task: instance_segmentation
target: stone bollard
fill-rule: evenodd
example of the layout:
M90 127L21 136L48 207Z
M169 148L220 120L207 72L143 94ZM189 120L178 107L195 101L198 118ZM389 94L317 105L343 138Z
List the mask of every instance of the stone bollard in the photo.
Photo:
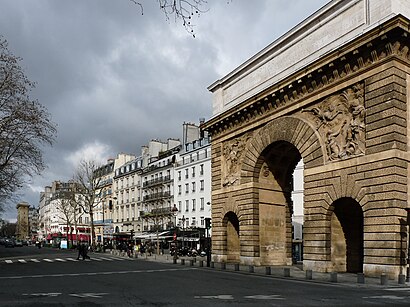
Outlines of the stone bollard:
M221 264L221 269L224 270L226 269L226 264L227 263L223 262Z
M271 275L271 268L272 267L269 266L265 267L265 275Z
M330 272L330 282L332 282L337 283L337 272Z
M240 270L239 267L239 263L235 263L234 265L234 269L235 271L239 271Z
M191 259L189 262L190 262L190 266L194 266L194 260Z
M284 268L284 277L290 277L290 268Z
M381 285L387 285L388 281L388 277L387 275L383 273L382 275L381 273L380 281Z
M181 265L185 265L185 259L181 259Z
M365 278L364 273L358 273L357 276L357 283L365 284Z
M253 265L249 265L248 269L249 273L254 273L254 266Z
M405 284L405 275L403 274L399 274L398 277L398 284Z
M199 266L202 267L204 266L204 261L202 260L199 261Z
M312 270L306 270L306 279L308 280L312 280L313 278L313 274Z

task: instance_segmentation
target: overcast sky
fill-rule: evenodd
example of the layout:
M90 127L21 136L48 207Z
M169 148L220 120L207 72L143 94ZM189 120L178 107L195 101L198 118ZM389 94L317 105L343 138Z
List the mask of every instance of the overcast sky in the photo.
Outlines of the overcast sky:
M208 86L231 71L324 5L330 0L207 0L207 12L194 20L196 39L187 33L180 22L167 21L154 0L142 0L144 15L130 0L71 0L67 1L47 0L0 0L0 33L9 43L9 47L14 54L23 58L22 65L29 79L38 83L31 96L46 106L58 128L58 135L54 146L44 149L44 157L48 168L41 176L33 178L32 182L20 193L19 200L38 206L40 192L55 180L67 181L72 177L78 163L83 156L105 161L121 152L139 155L141 147L153 139L181 138L183 122L197 122L202 117L208 119L211 115L212 95L207 91ZM6 219L16 219L16 211L14 203L2 216Z

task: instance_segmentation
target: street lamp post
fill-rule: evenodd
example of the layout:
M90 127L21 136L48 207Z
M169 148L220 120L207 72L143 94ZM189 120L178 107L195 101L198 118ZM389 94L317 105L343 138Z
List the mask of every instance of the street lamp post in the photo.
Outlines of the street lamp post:
M183 228L182 243L182 251L185 247L184 239L185 233L185 220L186 220L183 214L182 220L183 226L182 224Z

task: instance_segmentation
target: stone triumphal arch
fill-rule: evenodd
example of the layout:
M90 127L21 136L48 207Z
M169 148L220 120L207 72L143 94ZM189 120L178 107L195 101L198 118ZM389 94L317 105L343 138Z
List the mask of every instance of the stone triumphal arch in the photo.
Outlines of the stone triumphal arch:
M408 242L406 212L409 196L409 113L408 108L410 92L410 6L405 0L334 0L232 72L209 87L214 96L213 117L202 126L212 134L212 261L262 265L291 265L292 253L293 173L296 165L302 160L304 165L304 196L303 263L305 269L326 272L362 272L370 276L386 273L392 276L405 272Z

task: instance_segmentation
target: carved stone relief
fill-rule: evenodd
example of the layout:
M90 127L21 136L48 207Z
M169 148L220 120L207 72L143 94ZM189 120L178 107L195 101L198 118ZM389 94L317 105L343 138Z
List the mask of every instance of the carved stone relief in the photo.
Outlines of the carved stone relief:
M364 85L360 83L346 89L340 93L329 97L324 100L317 106L311 109L302 110L302 113L308 114L308 119L314 121L318 132L323 139L326 147L328 161L335 161L344 159L363 154L365 149L365 126L364 119L365 115L364 100Z
M248 133L233 140L228 141L224 143L223 147L224 173L223 171L224 176L223 183L222 181L223 186L230 186L236 184L240 176L240 161L243 154L248 141L251 137L253 133Z

